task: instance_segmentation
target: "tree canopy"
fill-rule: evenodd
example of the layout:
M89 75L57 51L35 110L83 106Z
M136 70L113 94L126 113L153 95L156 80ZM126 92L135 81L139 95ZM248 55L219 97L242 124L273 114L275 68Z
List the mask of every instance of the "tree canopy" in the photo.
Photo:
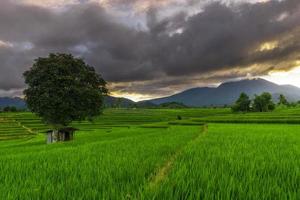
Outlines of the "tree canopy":
M246 112L250 111L250 107L251 101L249 97L246 93L241 93L239 97L235 103L232 107L232 110L235 112Z
M81 58L75 58L69 54L59 54L51 54L47 57L36 59L31 69L24 73L25 82L28 87L24 92L26 102L29 109L38 115L47 123L57 127L61 127L66 126L75 120L91 119L97 115L101 114L103 105L103 95L106 95L108 91L106 87L106 83L101 76L102 75L97 74L94 68L88 65Z
M262 112L266 112L271 111L275 109L275 105L272 100L272 95L270 93L266 92L265 92L260 95L256 95L253 103L253 107L255 111Z

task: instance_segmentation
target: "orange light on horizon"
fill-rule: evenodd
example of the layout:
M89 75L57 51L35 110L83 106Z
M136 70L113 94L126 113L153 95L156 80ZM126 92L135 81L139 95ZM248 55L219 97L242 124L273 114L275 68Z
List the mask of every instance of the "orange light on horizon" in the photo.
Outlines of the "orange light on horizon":
M152 99L157 97L150 95L139 94L135 93L125 93L113 92L112 91L111 96L118 97L126 98L136 102L146 100Z

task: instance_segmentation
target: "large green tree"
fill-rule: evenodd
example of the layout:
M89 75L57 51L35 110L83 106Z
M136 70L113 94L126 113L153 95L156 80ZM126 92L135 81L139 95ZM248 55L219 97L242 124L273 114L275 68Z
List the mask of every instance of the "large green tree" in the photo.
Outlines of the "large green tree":
M253 103L253 107L255 111L262 112L266 112L271 111L275 109L275 105L273 101L272 100L272 95L270 93L266 92L265 92L260 95L256 95Z
M246 93L241 93L239 97L235 103L232 107L232 111L237 112L246 112L250 111L250 107L251 101L249 97Z
M25 81L28 87L24 92L25 97L28 108L42 118L46 123L52 125L56 130L68 126L73 120L81 120L90 119L102 113L103 95L107 95L106 83L101 76L102 75L97 74L94 68L88 65L81 58L76 58L69 54L57 54L51 54L47 57L40 58L36 59L30 70L24 73Z

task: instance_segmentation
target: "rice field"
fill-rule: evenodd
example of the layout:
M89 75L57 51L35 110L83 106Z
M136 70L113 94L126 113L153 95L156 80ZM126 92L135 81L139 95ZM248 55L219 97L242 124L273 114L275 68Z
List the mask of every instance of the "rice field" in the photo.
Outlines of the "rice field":
M181 155L175 160L169 173L167 178L154 190L148 192L145 199L300 199L300 146L299 125L268 125L224 124L210 124L206 133L185 148Z
M300 199L300 108L278 109L271 113L264 113L232 114L229 109L218 108L214 109L106 109L103 115L91 122L75 122L71 125L79 129L74 140L69 142L46 145L44 132L50 128L37 117L31 113L0 113L0 199ZM182 116L182 120L177 120L178 116Z

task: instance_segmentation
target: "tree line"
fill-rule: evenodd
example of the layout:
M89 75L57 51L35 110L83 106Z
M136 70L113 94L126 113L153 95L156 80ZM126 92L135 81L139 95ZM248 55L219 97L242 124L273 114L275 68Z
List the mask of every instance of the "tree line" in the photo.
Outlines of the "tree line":
M24 108L18 108L15 106L6 106L2 108L0 106L0 112L22 112L27 110Z
M272 99L272 95L270 93L266 92L265 92L260 95L255 95L254 99L252 101L250 98L245 92L241 93L239 97L231 108L233 112L248 112L252 111L259 112L265 112L272 111L275 109L276 105L273 101ZM279 98L278 105L291 106L292 104L288 102L285 96L281 94L280 94Z

